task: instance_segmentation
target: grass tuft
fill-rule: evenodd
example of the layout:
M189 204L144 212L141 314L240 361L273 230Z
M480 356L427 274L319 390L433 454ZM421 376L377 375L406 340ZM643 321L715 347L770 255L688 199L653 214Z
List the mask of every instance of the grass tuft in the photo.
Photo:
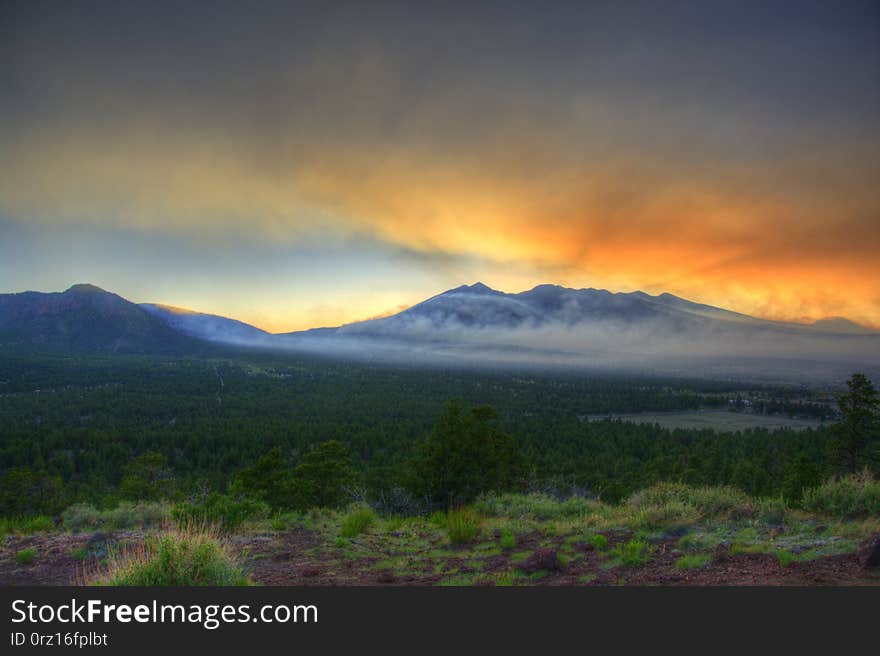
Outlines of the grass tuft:
M369 506L363 505L359 505L350 510L342 519L340 530L340 536L344 538L353 538L369 530L377 521L376 513Z
M17 564L22 565L28 565L32 564L36 557L37 553L34 548L25 548L17 552L15 558Z
M0 535L14 534L21 535L25 535L40 532L50 532L55 530L55 523L51 517L44 515L37 515L37 516L13 518L0 518Z
M608 541L606 536L602 534L595 534L590 539L590 543L596 550L601 552L606 550L608 545Z
M105 565L86 581L91 585L129 586L235 586L250 585L250 581L215 528L200 526L191 526L170 530L160 535L149 538L138 548L110 555Z
M648 544L645 540L633 539L625 543L618 543L610 552L611 556L620 566L629 567L635 567L643 565L647 562Z
M447 513L446 524L446 528L449 539L452 544L466 544L474 541L480 533L482 520L479 514L470 508L461 508L452 510Z

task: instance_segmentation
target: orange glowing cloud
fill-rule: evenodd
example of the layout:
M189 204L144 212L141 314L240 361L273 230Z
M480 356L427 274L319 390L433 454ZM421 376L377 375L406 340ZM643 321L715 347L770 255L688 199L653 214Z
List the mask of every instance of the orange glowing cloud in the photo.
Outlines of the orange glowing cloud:
M857 147L821 156L792 154L771 163L700 161L619 148L613 157L593 157L525 138L503 147L497 139L464 150L439 146L378 150L377 145L313 144L296 158L275 158L267 168L255 165L236 143L217 138L194 140L180 134L159 145L132 129L108 138L51 140L32 138L17 144L16 166L0 179L0 212L49 224L67 221L192 234L209 241L245 231L276 241L295 241L304 234L370 232L385 241L419 251L464 254L500 264L484 277L513 290L546 281L623 290L666 291L769 318L799 320L840 314L870 325L880 326L880 228L880 197L870 173L877 168L874 153ZM316 323L335 323L379 314L402 303L389 297L386 307L373 303L350 313L313 309Z

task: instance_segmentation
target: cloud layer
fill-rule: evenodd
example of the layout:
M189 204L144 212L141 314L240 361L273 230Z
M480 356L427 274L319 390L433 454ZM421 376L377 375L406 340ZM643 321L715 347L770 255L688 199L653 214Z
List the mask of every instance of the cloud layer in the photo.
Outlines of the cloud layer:
M48 235L67 229L122 231L202 244L205 253L224 243L265 244L264 251L342 240L384 244L402 275L413 266L431 270L420 296L463 281L461 272L511 290L546 281L582 286L665 291L771 318L799 319L841 314L880 327L880 129L880 38L876 7L853 4L788 7L783 3L742 10L727 6L677 6L666 12L637 5L543 8L538 3L516 3L502 16L487 7L463 13L457 5L415 9L389 3L367 13L360 4L337 4L331 12L312 4L267 3L247 13L231 2L143 8L88 2L76 8L24 3L4 6L0 72L11 83L0 108L0 216ZM404 297L388 298L388 309L419 297L414 289ZM360 258L347 251L339 266L356 266ZM342 321L364 318L343 313L327 316ZM385 295L400 276L386 277ZM291 316L303 309L288 298Z

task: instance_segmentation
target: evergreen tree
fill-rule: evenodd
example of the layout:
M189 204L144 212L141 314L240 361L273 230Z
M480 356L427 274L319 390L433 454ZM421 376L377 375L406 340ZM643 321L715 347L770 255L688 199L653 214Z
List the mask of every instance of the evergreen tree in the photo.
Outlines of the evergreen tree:
M168 498L173 494L175 487L175 482L172 470L168 467L167 459L163 454L151 451L130 460L126 468L124 476L120 486L120 493L122 497L133 500L156 500Z
M497 414L491 406L481 406L465 410L459 402L453 400L438 419L423 449L419 470L421 477L421 483L430 498L451 505L471 501L482 492L507 489L513 487L520 469L520 458L514 439L501 431L497 424Z
M872 451L880 425L880 400L873 384L865 375L856 373L847 381L848 391L839 397L838 406L844 418L835 426L835 438L831 444L840 469L847 473L855 473L861 468L871 463L876 457Z
M237 474L230 488L232 495L238 497L251 496L262 500L274 510L283 510L302 507L307 500L307 495L303 493L303 486L294 479L292 469L284 456L280 447L275 447L257 461L254 465L243 470Z
M294 469L295 476L301 482L302 490L308 501L308 506L331 507L338 507L348 499L355 481L355 472L351 456L347 447L338 441L332 440L320 444L303 456L302 460Z

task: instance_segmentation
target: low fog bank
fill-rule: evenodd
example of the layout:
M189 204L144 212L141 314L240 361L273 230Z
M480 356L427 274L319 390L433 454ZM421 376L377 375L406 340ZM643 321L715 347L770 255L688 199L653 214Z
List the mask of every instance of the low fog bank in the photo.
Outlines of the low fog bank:
M880 372L880 335L840 335L812 334L798 328L709 324L676 331L663 321L634 324L611 322L570 326L557 324L514 328L478 328L447 323L440 330L431 319L416 319L368 328L359 323L357 330L339 329L274 337L270 347L360 360L396 363L491 367L581 368L632 373L801 382L832 382L845 379L855 370ZM266 339L254 346L268 346Z

